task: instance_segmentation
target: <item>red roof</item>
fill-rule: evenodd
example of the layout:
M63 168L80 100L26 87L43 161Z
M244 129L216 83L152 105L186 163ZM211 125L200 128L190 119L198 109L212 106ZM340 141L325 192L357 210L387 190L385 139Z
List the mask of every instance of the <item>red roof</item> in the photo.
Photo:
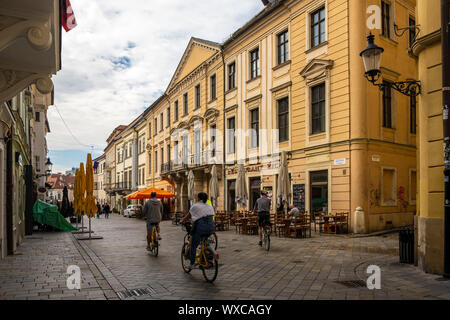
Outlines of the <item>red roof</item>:
M47 183L51 185L52 185L52 189L62 189L66 186L69 189L73 189L74 182L75 178L74 176L58 174L51 174L47 179Z

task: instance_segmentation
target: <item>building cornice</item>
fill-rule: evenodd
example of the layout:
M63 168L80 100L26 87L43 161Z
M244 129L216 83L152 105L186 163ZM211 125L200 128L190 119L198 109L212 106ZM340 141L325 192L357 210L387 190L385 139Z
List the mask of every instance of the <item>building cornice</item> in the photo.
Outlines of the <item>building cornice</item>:
M441 29L440 29L421 37L417 39L416 40L412 46L412 53L416 56L417 56L426 48L436 43L441 41Z

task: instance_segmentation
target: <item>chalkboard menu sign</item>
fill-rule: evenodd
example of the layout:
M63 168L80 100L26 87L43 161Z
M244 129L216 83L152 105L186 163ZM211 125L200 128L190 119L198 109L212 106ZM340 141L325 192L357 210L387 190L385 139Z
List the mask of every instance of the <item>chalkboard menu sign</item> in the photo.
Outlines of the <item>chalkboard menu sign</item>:
M301 211L305 211L305 185L303 184L294 184L293 187L293 205Z

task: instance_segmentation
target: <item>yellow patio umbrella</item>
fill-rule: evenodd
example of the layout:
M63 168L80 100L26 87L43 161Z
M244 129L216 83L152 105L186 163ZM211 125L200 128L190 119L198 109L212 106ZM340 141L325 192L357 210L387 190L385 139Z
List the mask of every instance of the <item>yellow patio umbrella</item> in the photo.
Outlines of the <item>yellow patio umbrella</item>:
M78 214L78 184L79 170L77 169L75 173L74 185L73 190L73 198L74 196L73 202L73 206L74 212L77 216Z
M87 156L86 169L86 186L85 184L86 190L86 194L84 210L85 214L90 218L94 216L97 210L95 199L93 194L94 182L93 164L91 155L90 152Z
M94 176L93 167L92 156L90 153L87 155L86 170L86 177L85 181L86 195L84 211L89 218L89 238L91 238L91 219L95 214L97 210L95 199L93 194L94 184Z
M79 183L79 197L78 206L81 216L83 216L85 212L84 213L85 205L85 201L86 181L86 177L84 167L84 163L80 163ZM82 229L84 229L84 220L82 217Z
M81 215L81 211L79 208L79 170L77 169L75 174L75 178L73 192L74 199L73 202L73 207L75 215L77 215L77 216ZM76 219L77 228L78 230L78 216Z

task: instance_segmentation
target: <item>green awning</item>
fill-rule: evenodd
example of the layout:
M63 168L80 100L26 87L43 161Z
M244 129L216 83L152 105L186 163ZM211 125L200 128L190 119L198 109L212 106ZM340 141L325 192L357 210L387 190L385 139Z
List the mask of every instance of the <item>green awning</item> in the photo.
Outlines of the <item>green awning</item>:
M40 224L49 225L62 231L74 231L79 230L72 226L61 214L58 210L58 207L39 200L37 200L33 207L33 216L34 220Z

